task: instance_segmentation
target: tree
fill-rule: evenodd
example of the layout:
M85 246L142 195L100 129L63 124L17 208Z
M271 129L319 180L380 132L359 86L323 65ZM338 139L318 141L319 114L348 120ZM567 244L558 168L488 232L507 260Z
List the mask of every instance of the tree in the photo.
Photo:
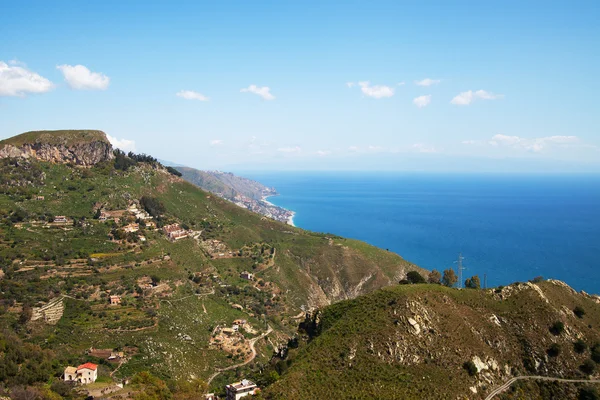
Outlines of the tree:
M598 393L597 389L593 387L585 387L580 389L578 396L578 400L600 400L600 396Z
M580 306L576 306L573 311L575 315L579 318L583 318L585 314L585 310Z
M480 280L478 276L476 275L472 277L465 280L465 287L471 289L480 289Z
M432 284L440 284L442 276L440 272L434 269L434 270L431 271L428 276L428 282Z
M547 354L551 357L556 357L560 354L561 350L561 346L557 343L553 343L547 350Z
M467 371L470 376L473 376L477 374L478 370L473 361L469 360L463 364L463 368Z
M592 375L595 371L596 367L596 365L594 361L590 359L586 359L583 364L579 367L582 372L588 375Z
M600 364L600 342L596 342L592 347L591 352L591 356L592 360L599 364Z
M557 336L563 333L565 328L564 323L560 321L555 321L549 329L552 334L556 336Z
M443 275L442 282L444 286L450 287L454 286L457 282L458 280L455 273L453 269L448 269L444 270Z
M416 284L426 283L425 279L421 274L416 271L409 271L406 276L406 281L407 279L409 283Z
M584 353L587 349L587 345L583 340L579 339L573 343L573 347L575 352L579 354L580 354Z

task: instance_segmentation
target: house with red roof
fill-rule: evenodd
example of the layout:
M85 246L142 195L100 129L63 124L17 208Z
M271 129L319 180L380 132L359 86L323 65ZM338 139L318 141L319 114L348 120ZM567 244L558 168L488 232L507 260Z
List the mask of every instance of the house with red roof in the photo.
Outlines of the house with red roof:
M97 373L98 365L88 362L77 367L77 368L69 366L65 368L64 379L66 381L71 381L76 382L82 384L87 384L95 382L97 378Z

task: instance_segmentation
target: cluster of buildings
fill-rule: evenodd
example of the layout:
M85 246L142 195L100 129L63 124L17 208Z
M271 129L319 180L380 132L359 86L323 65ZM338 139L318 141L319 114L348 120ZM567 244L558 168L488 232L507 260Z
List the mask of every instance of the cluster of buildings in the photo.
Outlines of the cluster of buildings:
M238 194L232 198L228 198L222 195L220 196L231 201L238 206L281 222L288 222L293 215L293 212L274 205L265 200L256 200L243 195Z
M179 224L176 223L174 224L167 225L163 227L163 231L171 241L176 241L180 239L188 237L188 231L182 228Z
M82 384L89 384L95 382L98 376L97 373L98 365L88 362L83 364L76 367L69 366L65 368L64 373L64 381L77 383Z

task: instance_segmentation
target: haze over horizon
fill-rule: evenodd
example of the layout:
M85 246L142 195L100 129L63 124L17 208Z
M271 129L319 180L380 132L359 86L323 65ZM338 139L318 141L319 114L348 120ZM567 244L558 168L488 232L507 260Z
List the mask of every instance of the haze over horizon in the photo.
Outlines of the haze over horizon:
M510 1L496 4L453 1L440 5L429 1L406 5L391 1L361 2L265 2L258 4L236 1L234 13L230 3L102 2L94 5L59 2L26 1L3 4L0 16L0 35L5 38L0 53L0 140L30 130L91 128L105 131L115 146L202 169L247 170L359 170L487 172L600 172L599 93L600 47L600 4L592 1L572 2Z

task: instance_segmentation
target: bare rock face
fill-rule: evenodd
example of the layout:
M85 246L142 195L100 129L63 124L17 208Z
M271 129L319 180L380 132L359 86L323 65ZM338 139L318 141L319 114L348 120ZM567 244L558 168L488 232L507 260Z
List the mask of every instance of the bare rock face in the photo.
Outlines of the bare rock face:
M71 163L82 166L91 166L104 161L109 160L114 158L112 147L110 143L103 132L97 131L93 131L93 136L84 131L81 132L82 140L76 140L78 135L76 131L69 131L68 136L61 136L60 131L56 133L50 132L45 132L27 142L20 142L16 141L12 143L8 140L0 144L0 158L32 158L47 162L62 163Z

